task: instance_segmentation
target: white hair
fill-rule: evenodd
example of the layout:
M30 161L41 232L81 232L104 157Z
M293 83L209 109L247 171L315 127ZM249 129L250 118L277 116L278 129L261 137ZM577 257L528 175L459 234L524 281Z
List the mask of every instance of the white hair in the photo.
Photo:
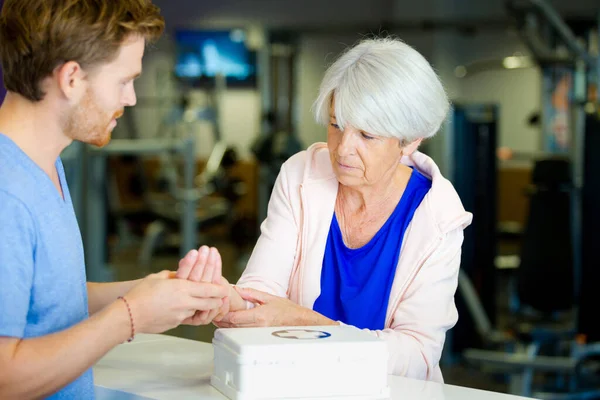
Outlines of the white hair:
M332 64L326 72L320 87L319 95L313 106L315 117L318 122L326 126L329 122L331 101L335 99L335 110L336 124L343 130L346 125L373 135L387 137L396 137L403 143L408 143L418 139L432 137L439 129L446 117L450 106L448 98L441 82L429 63L421 54L405 43L397 39L387 38L383 39L368 39L349 49Z

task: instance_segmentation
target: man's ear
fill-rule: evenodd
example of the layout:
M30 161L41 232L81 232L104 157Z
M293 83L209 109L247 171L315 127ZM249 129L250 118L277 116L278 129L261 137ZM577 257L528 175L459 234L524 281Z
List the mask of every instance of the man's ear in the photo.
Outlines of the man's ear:
M403 147L403 155L405 156L409 156L413 154L418 148L422 142L423 139L417 139Z
M54 74L56 78L59 90L65 98L69 101L77 102L85 92L86 84L86 75L78 62L70 61L61 65L55 69Z

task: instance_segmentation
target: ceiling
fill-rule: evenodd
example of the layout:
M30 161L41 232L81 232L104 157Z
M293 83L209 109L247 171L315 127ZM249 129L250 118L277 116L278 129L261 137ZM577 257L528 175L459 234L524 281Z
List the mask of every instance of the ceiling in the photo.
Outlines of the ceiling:
M170 26L193 25L197 24L223 26L258 24L271 27L328 31L333 30L353 29L357 26L411 28L429 28L434 29L467 24L481 28L501 28L510 22L503 0L327 0L205 0L201 1L181 0L155 0ZM549 0L562 16L591 18L600 11L600 0Z

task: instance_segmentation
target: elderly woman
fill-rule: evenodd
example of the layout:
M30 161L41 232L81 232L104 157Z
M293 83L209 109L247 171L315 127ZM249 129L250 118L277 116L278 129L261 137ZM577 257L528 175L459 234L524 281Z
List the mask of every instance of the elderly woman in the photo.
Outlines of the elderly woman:
M287 326L346 324L368 330L389 343L391 374L442 382L439 362L446 333L458 320L454 302L464 230L471 221L451 183L443 177L433 160L417 151L419 144L436 133L447 115L449 103L442 85L429 64L418 52L399 40L378 39L363 41L342 55L326 72L314 108L317 120L327 126L327 143L318 143L290 158L282 167L270 200L267 217L261 228L262 232L246 268L230 298L230 313L216 325L224 327ZM257 307L247 306L242 299Z

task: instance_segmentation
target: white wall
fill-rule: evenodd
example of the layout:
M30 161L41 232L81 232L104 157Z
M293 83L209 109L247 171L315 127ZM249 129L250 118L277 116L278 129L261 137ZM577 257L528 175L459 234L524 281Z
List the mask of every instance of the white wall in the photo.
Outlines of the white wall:
M461 91L459 99L465 102L492 102L500 105L499 146L507 146L521 152L533 152L539 150L541 144L540 129L527 125L527 119L534 112L540 111L541 105L541 71L537 68L510 70L501 69L485 72L464 78L461 83ZM461 63L469 63L477 60L494 59L501 59L519 52L527 56L529 52L514 33L496 32L498 33L483 33L471 38L462 37L458 39Z
M468 102L492 102L500 105L500 118L499 146L507 146L517 151L530 153L540 150L541 141L539 128L528 126L527 121L531 114L540 110L540 72L536 69L487 72L465 80L463 91L464 95L463 99Z
M326 140L326 129L315 122L311 110L312 105L317 96L321 80L327 68L346 46L355 42L359 37L354 35L318 36L304 35L300 41L299 48L299 55L297 61L296 80L297 96L295 114L299 138L306 147L315 142Z
M335 60L344 49L360 40L360 36L356 35L303 35L299 44L299 55L297 61L296 83L297 93L296 109L295 111L299 138L306 147L315 142L326 140L326 128L317 124L314 119L312 112L312 105L317 97L320 83L326 70Z

